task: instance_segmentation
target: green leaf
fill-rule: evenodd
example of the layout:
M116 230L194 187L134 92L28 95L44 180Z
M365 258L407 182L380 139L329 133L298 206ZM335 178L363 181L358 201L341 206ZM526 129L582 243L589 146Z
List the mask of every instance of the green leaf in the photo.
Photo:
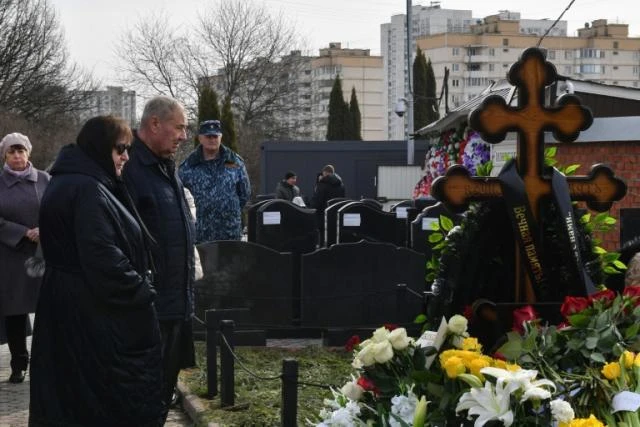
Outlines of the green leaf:
M585 341L585 347L588 349L592 350L596 348L598 344L598 338L597 336L595 337L588 337Z
M425 314L418 314L414 320L414 323L423 323L427 321L427 318Z
M618 260L614 260L616 261L613 261L613 265L617 268L621 270L626 270L627 268L627 266L622 262Z
M620 272L615 268L611 266L605 266L603 269L604 273L609 274L619 274Z
M592 250L593 253L598 254L604 254L608 252L603 248L599 246L594 246Z
M624 331L624 336L626 340L628 340L634 338L638 335L638 333L640 330L640 324L638 323L634 323Z
M428 237L430 243L436 243L441 241L445 238L444 237L442 234L438 233L433 233L429 235L429 239Z
M516 332L509 332L507 335L508 341L499 348L498 352L502 354L509 360L517 360L522 353L522 337Z
M604 223L610 225L614 225L618 222L617 221L614 217L608 216L608 217L604 219Z
M571 175L575 173L580 167L580 165L578 164L568 165L564 170L564 174L567 175Z
M454 224L452 220L446 216L442 215L441 214L439 219L443 229L448 232L454 227Z
M594 361L600 363L606 363L606 359L605 358L602 354L597 352L592 352L594 353L590 353L589 358Z
M590 222L591 218L591 213L587 213L581 216L580 220L582 223L586 223Z
M433 231L441 231L441 230L439 222L435 221L433 222L432 222L430 226Z

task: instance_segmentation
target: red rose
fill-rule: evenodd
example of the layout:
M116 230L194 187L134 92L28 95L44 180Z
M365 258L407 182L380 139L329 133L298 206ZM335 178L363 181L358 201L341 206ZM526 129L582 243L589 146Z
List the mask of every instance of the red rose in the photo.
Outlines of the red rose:
M349 338L349 339L345 345L345 349L350 352L358 345L359 345L361 341L359 336L357 335L353 335L353 336Z
M396 324L386 323L382 325L389 331L392 331L396 329L397 329L398 325Z
M557 325L557 330L561 330L567 328L571 326L568 322L561 322L561 323Z
M513 311L513 320L512 329L518 333L523 334L524 330L523 323L526 321L532 321L539 318L538 314L532 306L528 305L517 309Z
M607 307L612 303L616 296L616 294L613 290L605 289L589 296L589 302L592 303L596 301L603 301Z
M380 390L376 387L374 382L371 380L362 376L358 378L357 383L363 390L372 392L377 395L380 393Z
M506 357L503 354L499 352L495 352L492 357L495 359L505 361L507 361Z
M470 322L471 322L473 318L473 310L471 305L467 305L464 307L463 316Z
M588 308L590 304L588 299L584 297L577 297L567 296L564 301L562 305L560 310L562 315L566 318L570 315L578 313Z

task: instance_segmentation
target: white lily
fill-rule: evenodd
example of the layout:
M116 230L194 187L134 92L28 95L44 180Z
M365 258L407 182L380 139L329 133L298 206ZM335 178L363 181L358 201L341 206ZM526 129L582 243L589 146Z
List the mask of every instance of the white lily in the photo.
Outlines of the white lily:
M506 389L510 394L517 390L521 390L524 392L520 401L523 402L532 399L547 399L551 397L550 389L555 391L556 387L552 381L545 379L535 380L538 372L535 370L528 370L520 369L515 371L511 371L504 369L492 367L487 367L480 370L483 375L488 375L496 378L497 383L501 383L506 385Z
M505 427L510 427L513 423L514 419L514 415L510 408L510 393L504 388L504 384L500 383L496 384L495 389L491 383L486 382L484 388L471 388L469 392L465 392L461 397L456 408L456 413L467 409L469 418L473 415L479 415L474 423L474 427L481 427L491 420L501 420Z

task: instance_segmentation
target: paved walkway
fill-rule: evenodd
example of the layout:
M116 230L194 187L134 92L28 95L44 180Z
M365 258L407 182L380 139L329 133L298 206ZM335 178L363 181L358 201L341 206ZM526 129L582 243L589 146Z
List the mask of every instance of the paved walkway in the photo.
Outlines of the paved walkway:
M28 423L29 389L30 385L28 373L24 382L20 384L14 384L7 382L11 372L9 364L10 360L10 355L7 344L0 345L0 427L26 427ZM193 424L188 416L180 409L174 409L170 411L165 427L192 427ZM28 343L29 349L31 342L30 337Z

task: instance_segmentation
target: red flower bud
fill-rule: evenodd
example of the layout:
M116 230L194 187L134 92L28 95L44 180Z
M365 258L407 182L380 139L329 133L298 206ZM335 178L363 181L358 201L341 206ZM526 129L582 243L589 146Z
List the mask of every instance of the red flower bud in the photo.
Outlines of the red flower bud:
M596 301L602 301L606 303L606 306L608 306L612 303L616 296L616 294L613 290L609 289L605 289L589 296L588 298L590 303L592 303Z
M531 321L539 318L538 314L532 306L528 305L517 309L513 311L513 320L512 329L518 333L523 334L524 330L523 323L526 321Z
M357 335L353 335L353 336L349 338L349 339L345 345L345 349L349 352L353 351L353 350L356 346L360 344L361 341L359 336Z

